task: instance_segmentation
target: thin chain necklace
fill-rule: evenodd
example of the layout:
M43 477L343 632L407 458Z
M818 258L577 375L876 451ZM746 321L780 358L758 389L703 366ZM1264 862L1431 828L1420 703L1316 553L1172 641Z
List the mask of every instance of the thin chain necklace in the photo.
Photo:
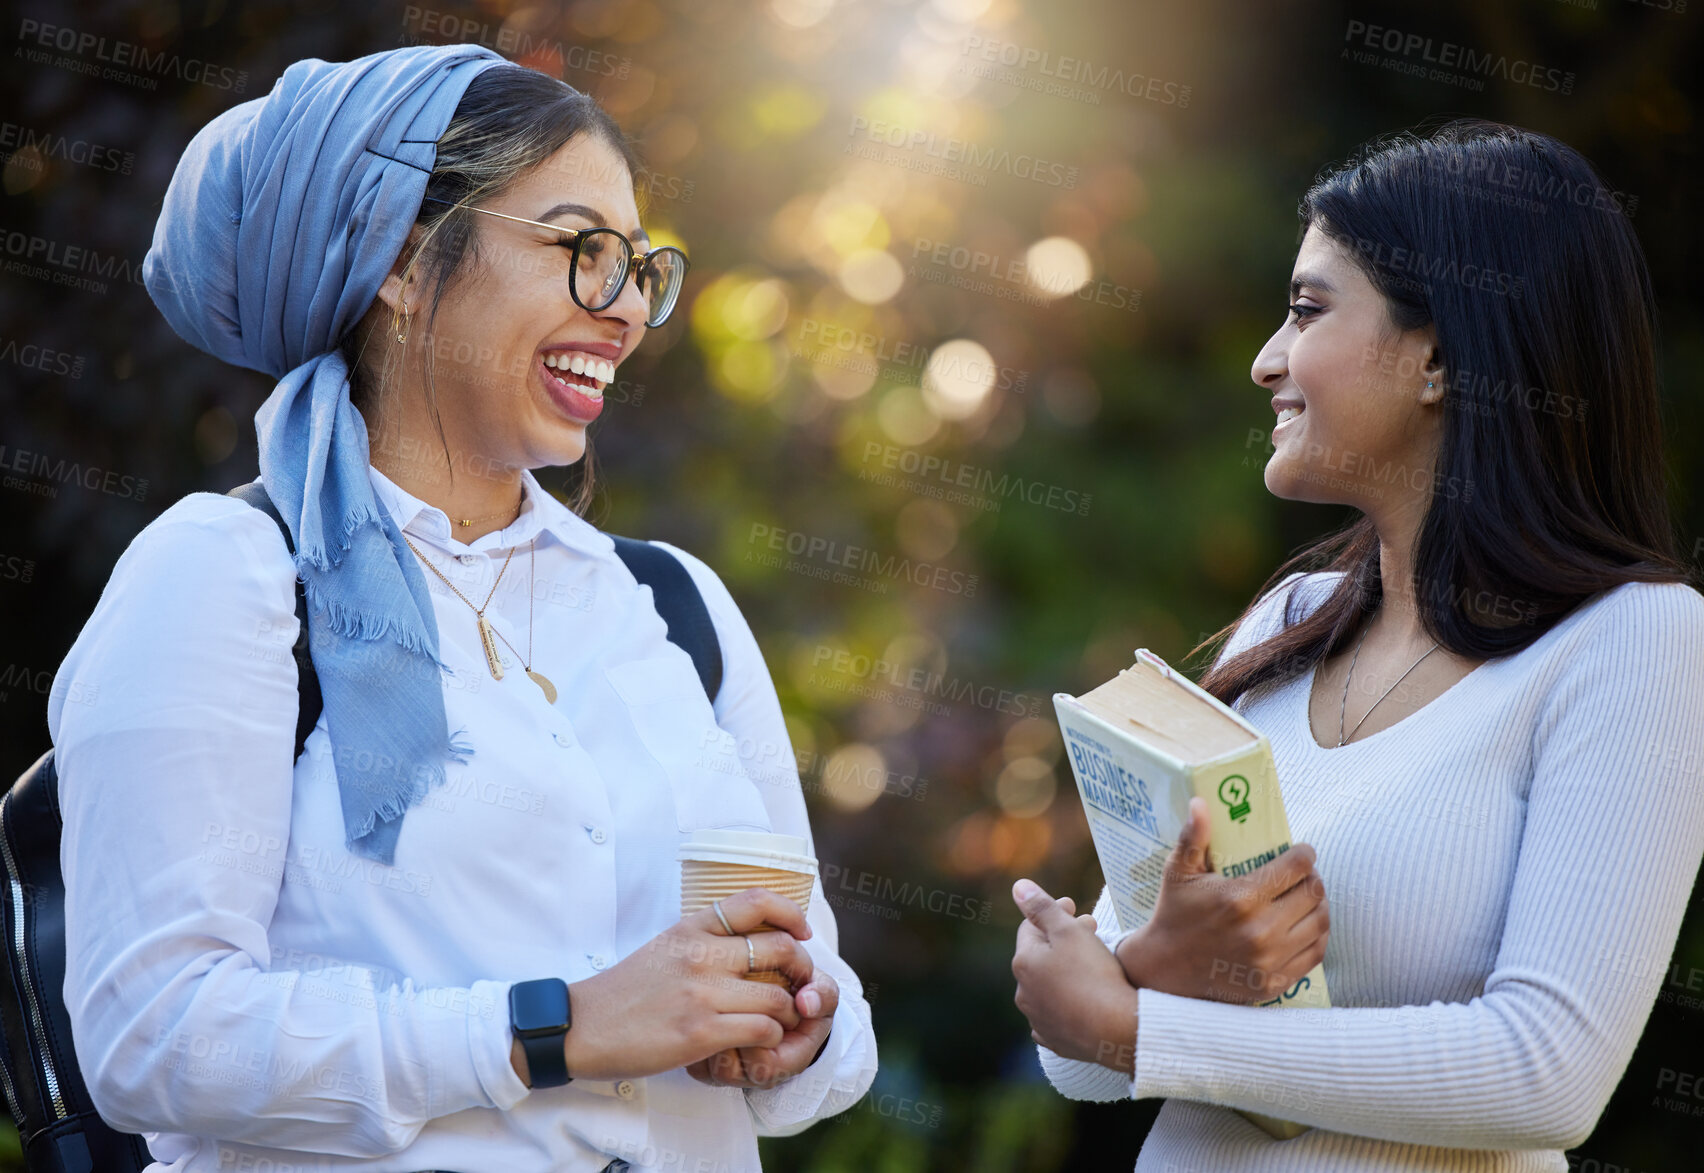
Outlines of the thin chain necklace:
M489 520L493 518L509 516L511 511L505 510L475 518L461 519L456 522L460 527L470 527L477 522Z
M520 658L519 650L489 624L484 615L513 554L512 547L483 606L475 607L446 576L427 560L404 534L404 540L428 568L432 570L462 601L475 611L481 643L492 678L500 681L503 677L503 670L493 637L501 639ZM524 671L543 691L548 704L555 704L557 692L552 682L541 673L534 671L531 667L533 612L531 583L536 567L536 536L529 544L529 653L522 658Z
M1340 707L1340 737L1336 747L1342 747L1383 699L1425 659L1441 645L1438 640L1388 688L1373 703L1347 735L1343 734L1343 727L1350 682L1359 653L1371 626L1370 619L1358 643L1345 681L1342 705Z

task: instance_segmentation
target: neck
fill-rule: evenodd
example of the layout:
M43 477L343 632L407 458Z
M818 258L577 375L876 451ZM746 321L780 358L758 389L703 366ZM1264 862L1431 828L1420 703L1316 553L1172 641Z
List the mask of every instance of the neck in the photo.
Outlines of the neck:
M1394 632L1402 642L1430 644L1432 638L1424 634L1413 582L1414 558L1420 526L1428 503L1423 495L1394 503L1393 507L1372 517L1379 539L1379 570L1382 598L1377 617L1380 626Z
M509 526L518 517L524 503L523 469L486 464L490 474L477 477L466 471L456 477L440 445L424 437L405 435L400 428L370 429L370 464L403 490L444 512L450 520L450 534L464 545ZM416 459L400 453L430 454ZM451 453L467 450L451 445Z

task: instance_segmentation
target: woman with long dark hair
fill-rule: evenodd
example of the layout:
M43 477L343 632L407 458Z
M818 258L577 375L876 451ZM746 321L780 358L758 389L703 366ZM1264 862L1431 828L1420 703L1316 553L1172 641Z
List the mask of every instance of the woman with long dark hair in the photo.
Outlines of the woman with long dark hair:
M1631 1058L1669 960L1704 846L1704 600L1686 581L1667 507L1651 287L1641 249L1616 197L1578 153L1548 135L1466 119L1372 145L1308 190L1284 323L1256 356L1251 375L1278 415L1264 481L1281 498L1352 506L1354 523L1284 562L1241 617L1202 647L1225 641L1202 684L1270 738L1289 816L1299 860L1265 890L1205 873L1197 863L1204 811L1194 811L1149 926L1119 936L1105 893L1091 918L1019 880L1018 1002L1028 1015L1049 1077L1067 1096L1167 1098L1136 1169L1564 1171L1564 1152L1589 1136ZM1261 1001L1323 959L1332 1008L1273 1009L1227 1003ZM1231 1107L1311 1125L1299 1138L1275 1140ZM1258 988L1230 988L1250 958L1269 959Z
M681 549L645 547L648 565L671 565L677 600L694 596L721 682L701 673L615 541L543 488L531 470L579 463L623 361L676 308L685 254L649 239L635 200L635 159L621 131L586 94L471 44L291 64L269 94L223 112L193 138L168 188L144 272L149 292L178 334L211 354L279 380L257 417L261 482L289 533L242 499L192 492L135 537L62 667L50 712L64 820L66 994L79 1066L102 1118L147 1139L157 1169L614 1171L634 1167L756 1170L758 1134L793 1133L848 1106L870 1087L877 1056L867 1007L817 880L810 908L756 886L684 917L679 849L705 830L785 837L810 856L810 826L796 771L773 762L749 770L744 747L788 744L779 702L750 627L714 570ZM324 708L296 757L298 677L291 649L304 625ZM102 704L59 705L74 681ZM307 618L294 614L298 575L305 585Z

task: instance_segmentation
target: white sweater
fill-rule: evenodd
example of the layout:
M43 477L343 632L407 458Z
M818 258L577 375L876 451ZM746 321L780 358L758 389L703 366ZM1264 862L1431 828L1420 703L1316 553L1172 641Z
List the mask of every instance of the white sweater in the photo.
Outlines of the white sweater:
M1307 724L1312 672L1242 698L1236 707L1270 738L1294 840L1315 845L1333 925L1323 963L1333 1007L1273 1010L1140 991L1134 1078L1041 1049L1042 1066L1058 1091L1077 1099L1167 1097L1137 1161L1136 1173L1260 1173L1403 1169L1482 1173L1563 1173L1563 1151L1587 1138L1625 1071L1659 991L1704 849L1704 600L1685 585L1624 584L1583 605L1521 653L1486 662L1416 713L1347 747L1321 749ZM1281 628L1281 600L1294 588L1293 623L1326 598L1336 575L1292 576L1271 593L1225 648L1228 657ZM1280 1142L1223 1105L1258 1111L1314 1126L1300 1137ZM1094 910L1105 940L1117 939L1105 892Z

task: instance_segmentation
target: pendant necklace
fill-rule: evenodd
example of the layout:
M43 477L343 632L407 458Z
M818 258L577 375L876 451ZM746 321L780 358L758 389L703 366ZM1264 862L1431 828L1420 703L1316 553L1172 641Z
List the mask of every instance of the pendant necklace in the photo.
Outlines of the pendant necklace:
M499 638L513 650L513 645L490 625L484 614L492 599L513 554L512 548L483 606L475 607L457 587L422 554L404 534L404 540L427 567L435 574L466 604L475 611L481 644L492 678L500 681L503 677L503 670L494 638ZM545 695L547 703L554 704L558 696L555 687L543 674L535 671L530 667L532 612L531 593L529 588L529 655L523 659L524 670ZM536 567L536 556L534 551L530 556ZM529 548L536 545L536 537L529 544Z
M541 674L531 669L533 613L533 584L535 580L536 562L535 537L533 543L529 543L529 648L527 656L523 658L523 667L527 674L542 690L549 704L555 705L557 692L553 684ZM520 658L520 652L500 632L496 632L497 636Z

